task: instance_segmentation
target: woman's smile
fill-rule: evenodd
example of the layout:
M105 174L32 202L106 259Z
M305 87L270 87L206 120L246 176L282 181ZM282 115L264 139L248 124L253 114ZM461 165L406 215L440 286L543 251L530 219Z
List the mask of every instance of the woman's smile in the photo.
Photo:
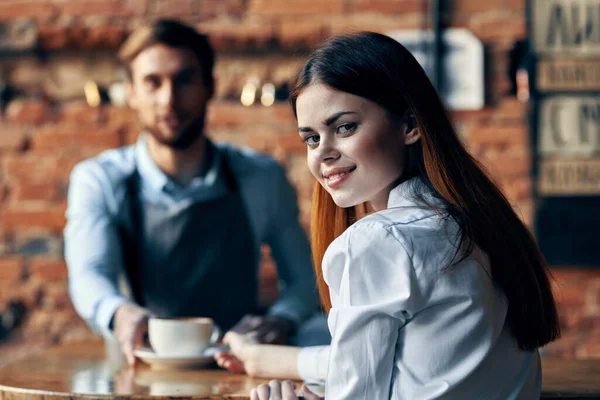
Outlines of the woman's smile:
M335 168L323 174L323 177L328 187L332 188L332 189L338 186L342 183L349 178L352 173L356 168L356 166L347 167Z

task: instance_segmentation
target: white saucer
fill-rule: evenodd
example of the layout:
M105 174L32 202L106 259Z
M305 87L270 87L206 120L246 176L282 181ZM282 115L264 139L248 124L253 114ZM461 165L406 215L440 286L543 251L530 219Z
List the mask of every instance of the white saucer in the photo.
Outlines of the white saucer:
M188 356L162 356L157 354L150 348L134 349L134 355L140 359L145 363L149 364L154 369L187 369L203 367L211 365L214 361L214 349L210 348L206 349L202 355Z

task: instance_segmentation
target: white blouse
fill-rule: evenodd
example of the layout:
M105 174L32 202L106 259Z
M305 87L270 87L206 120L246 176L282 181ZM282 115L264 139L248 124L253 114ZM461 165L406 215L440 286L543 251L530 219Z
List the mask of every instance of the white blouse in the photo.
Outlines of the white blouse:
M312 357L314 379L324 375L323 360L330 350L326 390L326 400L427 399L539 399L541 387L541 367L538 351L528 352L520 350L508 330L506 322L507 303L503 293L492 284L488 257L478 250L448 270L444 270L456 253L458 226L454 221L413 200L412 188L431 204L441 205L419 179L415 177L392 190L387 209L364 218L353 225L332 243L325 254L323 262L324 278L329 287L332 304L328 322L332 337L331 347L304 351L298 360L305 377Z

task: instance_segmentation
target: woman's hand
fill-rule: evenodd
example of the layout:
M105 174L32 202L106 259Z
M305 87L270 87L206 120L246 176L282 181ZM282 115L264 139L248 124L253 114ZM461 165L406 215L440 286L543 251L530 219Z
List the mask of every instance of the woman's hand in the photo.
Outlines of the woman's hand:
M296 400L300 399L311 400L323 400L310 391L306 386L302 386L302 397L298 397L295 391L295 386L293 382L289 381L285 381L271 380L267 386L267 384L263 384L252 390L250 395L251 400Z
M245 335L232 332L228 332L223 339L223 342L231 347L229 352L220 352L215 354L215 360L219 366L235 373L248 373L249 375L253 375L253 367L252 369L254 351L252 351L257 342L254 335Z
M215 358L219 366L236 373L247 373L249 376L256 377L282 379L291 379L300 380L297 365L300 348L291 346L274 345L260 344L256 342L256 336L251 334L240 334L229 331L222 341L230 347L230 351L215 354Z

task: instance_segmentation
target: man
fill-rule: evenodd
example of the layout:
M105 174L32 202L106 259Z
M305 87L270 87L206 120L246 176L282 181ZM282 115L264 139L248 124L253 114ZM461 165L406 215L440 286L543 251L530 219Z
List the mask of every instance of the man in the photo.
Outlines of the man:
M295 193L280 166L271 157L212 143L204 134L206 107L214 92L213 66L214 54L206 37L187 26L175 21L162 20L136 30L124 44L119 54L129 71L128 92L129 102L145 129L135 145L107 151L76 166L71 175L65 233L65 248L71 297L78 312L94 330L114 333L130 365L136 362L132 351L143 344L149 316L179 317L196 316L211 317L224 331L233 328L239 332L253 332L261 342L284 342L318 306L309 248L304 231L299 224ZM280 297L264 316L257 316L257 293L261 242L269 244L283 284ZM122 289L122 281L128 282L129 296Z

